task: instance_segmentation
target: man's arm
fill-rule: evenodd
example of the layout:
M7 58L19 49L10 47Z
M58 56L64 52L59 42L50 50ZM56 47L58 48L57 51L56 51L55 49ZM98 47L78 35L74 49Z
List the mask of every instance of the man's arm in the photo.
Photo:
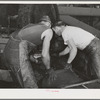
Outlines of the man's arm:
M73 40L71 39L65 42L67 42L68 43L69 51L70 49L69 53L70 51L69 56L67 63L69 63L69 64L73 61L76 56L77 52L77 49L75 44Z
M69 47L66 47L63 51L59 53L59 56L61 56L65 55L69 53Z
M43 41L42 54L42 60L46 68L46 69L50 69L50 53L49 55L50 42L52 38L53 34L52 30L50 30L46 32L50 32L46 34L48 35L45 35Z

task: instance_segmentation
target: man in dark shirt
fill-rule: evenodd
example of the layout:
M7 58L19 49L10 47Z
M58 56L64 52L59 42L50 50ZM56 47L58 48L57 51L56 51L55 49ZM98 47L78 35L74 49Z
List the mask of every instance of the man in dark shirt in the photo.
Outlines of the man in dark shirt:
M50 44L51 38L52 40L53 33L50 27L51 27L51 21L49 17L47 16L43 16L40 23L36 24L30 24L24 27L20 30L16 31L15 32L11 34L10 38L5 48L4 53L5 58L6 62L6 65L11 74L12 78L16 84L18 84L19 87L30 88L38 88L35 77L34 76L34 72L33 72L29 57L30 52L33 51L34 53L34 48L36 48L36 46L42 43L43 43L42 52L41 54L42 60L45 66L48 71L47 71L51 78L53 79L55 76L53 69L51 69L50 62L50 57L49 52Z

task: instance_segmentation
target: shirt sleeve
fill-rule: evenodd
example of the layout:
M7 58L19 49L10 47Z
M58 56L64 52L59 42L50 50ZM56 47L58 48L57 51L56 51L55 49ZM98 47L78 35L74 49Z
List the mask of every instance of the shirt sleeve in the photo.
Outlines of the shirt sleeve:
M62 34L63 40L64 40L64 44L67 45L67 41L71 39L71 38L68 31L64 31Z
M48 29L44 31L41 36L41 39L42 41L44 37L47 36L51 41L52 35L53 37L53 33L52 29Z

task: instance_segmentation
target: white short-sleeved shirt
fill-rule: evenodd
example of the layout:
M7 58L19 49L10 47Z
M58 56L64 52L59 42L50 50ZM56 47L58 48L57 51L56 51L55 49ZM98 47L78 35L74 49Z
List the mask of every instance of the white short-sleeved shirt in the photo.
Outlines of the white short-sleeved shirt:
M63 32L62 31L62 36L64 40L64 44L67 45L67 42L66 41L70 39L74 39L73 40L75 44L78 49L82 50L87 46L89 45L91 41L95 38L95 36L81 28L72 26L66 26Z

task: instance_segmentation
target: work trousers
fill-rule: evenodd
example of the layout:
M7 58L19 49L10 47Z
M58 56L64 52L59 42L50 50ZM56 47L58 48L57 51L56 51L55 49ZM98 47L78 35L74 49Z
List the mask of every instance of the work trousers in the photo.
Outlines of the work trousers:
M88 62L88 66L91 70L91 68L94 70L97 77L100 78L100 40L98 38L94 38L96 39L93 39L89 45L83 50L85 53L87 57Z
M38 88L35 77L34 78L34 73L30 62L29 59L29 52L30 54L31 50L34 50L35 46L35 45L25 40L16 39L11 36L4 50L4 53L6 65L10 73L13 80L17 85L20 88Z

